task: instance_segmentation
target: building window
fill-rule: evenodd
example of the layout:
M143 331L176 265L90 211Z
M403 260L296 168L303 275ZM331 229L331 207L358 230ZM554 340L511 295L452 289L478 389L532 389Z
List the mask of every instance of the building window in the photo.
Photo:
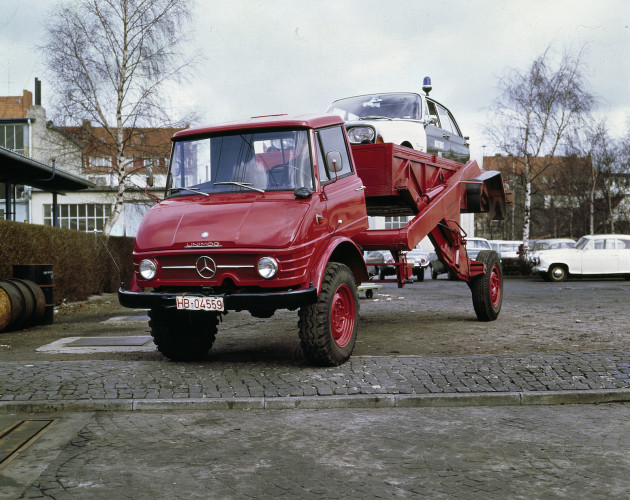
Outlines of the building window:
M101 172L108 172L112 170L116 165L115 158L111 157L88 157L86 163L86 167L92 171Z
M391 216L389 217L385 217L385 229L398 229L403 227L407 225L409 217L405 216Z
M21 154L25 154L25 134L24 132L25 126L21 124L0 124L0 146L14 151Z
M58 204L59 218L59 227L68 228L86 232L91 232L95 230L102 231L106 222L111 214L111 205L87 204ZM52 226L53 221L52 204L44 204L44 225Z

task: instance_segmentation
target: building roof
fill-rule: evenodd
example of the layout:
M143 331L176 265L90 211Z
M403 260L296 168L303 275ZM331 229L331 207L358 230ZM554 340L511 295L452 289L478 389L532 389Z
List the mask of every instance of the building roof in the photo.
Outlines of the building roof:
M6 148L0 147L0 182L9 182L13 184L26 185L38 188L48 192L60 193L70 191L76 191L96 186L93 183L84 179L64 171L15 152Z
M169 157L171 146L171 137L182 128L153 128L139 127L137 128L124 128L123 137L125 149L125 156L129 158ZM81 147L83 156L116 156L117 152L114 140L110 133L103 127L93 127L88 121L81 126L53 126L51 122L48 126L63 133ZM113 128L111 133L117 133L117 129Z

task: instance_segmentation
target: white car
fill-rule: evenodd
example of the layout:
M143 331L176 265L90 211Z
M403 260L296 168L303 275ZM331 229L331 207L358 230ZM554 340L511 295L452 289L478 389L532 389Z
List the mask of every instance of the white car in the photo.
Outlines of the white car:
M497 252L502 261L506 259L518 260L520 254L519 249L520 245L522 245L522 241L514 240L490 240L489 242L493 250Z
M528 258L530 262L534 265L540 252L545 250L567 248L573 248L576 244L575 240L568 238L549 238L545 239L535 240L531 246Z
M630 235L610 234L606 235L590 235L581 237L573 248L542 250L535 258L533 271L539 273L542 278L548 281L561 281L570 276L625 276L626 279L630 279Z
M341 99L333 102L327 109L327 113L336 114L344 120L350 144L392 143L412 148L416 150L455 160L464 163L470 159L469 138L463 136L452 114L441 104L425 95L399 92L363 95Z
M412 268L413 274L416 277L417 281L423 281L425 276L425 272L429 265L430 261L429 257L429 253L423 250L419 244L417 247L413 249L406 253L407 263L413 266Z

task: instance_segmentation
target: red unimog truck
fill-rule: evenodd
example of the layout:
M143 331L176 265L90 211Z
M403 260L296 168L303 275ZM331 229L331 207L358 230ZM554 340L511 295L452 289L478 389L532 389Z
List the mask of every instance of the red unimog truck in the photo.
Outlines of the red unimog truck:
M129 290L119 289L119 300L123 306L149 309L151 333L160 352L175 361L204 358L214 342L220 317L230 311L249 311L254 317L269 318L279 309L299 310L299 334L305 357L316 365L337 365L349 359L355 343L359 315L358 284L369 279L362 251L373 249L390 250L396 259L397 281L401 287L412 273L404 254L428 234L443 264L471 287L474 309L480 321L495 320L502 304L502 271L496 252L481 252L475 261L468 259L459 219L460 213L493 211L501 218L505 207L504 185L499 172L482 172L474 160L465 164L389 143L350 146L343 120L334 115L282 116L255 117L249 121L183 130L175 134L164 198L146 213L135 240L133 279ZM368 230L368 215L413 215L406 227L393 230Z

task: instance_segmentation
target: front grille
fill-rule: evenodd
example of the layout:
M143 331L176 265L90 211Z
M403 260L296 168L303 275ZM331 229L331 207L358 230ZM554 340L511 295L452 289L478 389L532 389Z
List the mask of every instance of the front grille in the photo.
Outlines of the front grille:
M153 286L221 286L226 279L238 286L292 286L304 281L308 272L314 249L313 247L303 247L297 250L271 253L265 251L247 254L216 251L207 251L203 253L166 255L155 256L160 269L159 274ZM278 260L279 271L276 277L270 280L262 280L256 269L257 260L264 255L272 255ZM196 265L199 259L204 256L211 258L217 269L211 278L202 278L198 272Z

